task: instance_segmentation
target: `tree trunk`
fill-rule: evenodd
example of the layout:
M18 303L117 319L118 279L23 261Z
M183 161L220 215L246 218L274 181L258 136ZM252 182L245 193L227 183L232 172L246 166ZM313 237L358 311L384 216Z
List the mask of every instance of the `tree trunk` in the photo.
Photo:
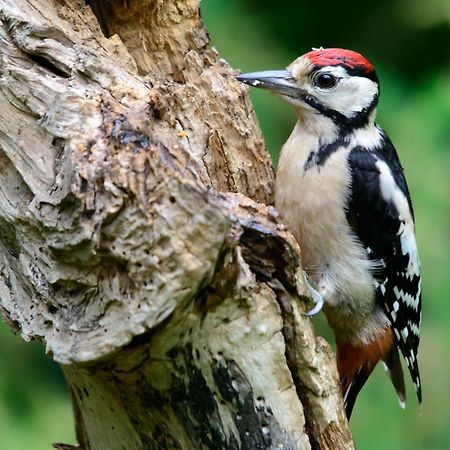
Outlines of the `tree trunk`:
M85 449L349 449L354 448L343 408L334 358L328 344L315 336L309 319L302 315L306 296L298 246L272 206L274 178L272 167L245 88L234 79L234 72L210 46L195 0L0 0L0 71L0 299L6 321L21 330L24 339L41 339L55 360L62 365L72 395L79 445Z

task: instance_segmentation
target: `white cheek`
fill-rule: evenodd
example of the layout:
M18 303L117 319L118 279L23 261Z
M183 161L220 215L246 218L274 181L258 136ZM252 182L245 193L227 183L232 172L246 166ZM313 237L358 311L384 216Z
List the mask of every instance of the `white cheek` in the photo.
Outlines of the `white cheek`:
M337 111L348 117L351 117L369 107L378 92L378 87L376 83L364 77L358 77L354 76L352 77L342 78L334 89L330 90L326 90L314 89L313 95L323 104L329 108Z

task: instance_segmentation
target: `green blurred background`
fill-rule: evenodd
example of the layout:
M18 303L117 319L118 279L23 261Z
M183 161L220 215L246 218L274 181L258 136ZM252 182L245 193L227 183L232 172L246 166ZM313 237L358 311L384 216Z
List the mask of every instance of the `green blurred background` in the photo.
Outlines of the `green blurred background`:
M396 145L405 168L415 207L418 239L424 275L424 308L420 354L424 391L424 405L421 415L408 379L410 401L405 412L400 409L389 381L381 367L377 369L360 395L354 411L351 426L358 448L364 450L450 450L450 126L450 79L449 75L450 37L450 0L389 0L369 1L343 0L336 2L293 0L270 2L259 0L202 0L203 16L211 36L212 43L231 65L244 71L284 68L293 59L314 47L343 47L359 51L375 64L382 86L382 91L377 121L388 133ZM51 442L75 442L70 404L61 371L44 353L43 347L37 343L27 344L12 335L5 324L0 325L0 450L48 450ZM252 99L271 154L276 165L279 149L293 128L295 117L290 107L266 92L252 90ZM317 324L318 331L332 340L324 321L319 318Z

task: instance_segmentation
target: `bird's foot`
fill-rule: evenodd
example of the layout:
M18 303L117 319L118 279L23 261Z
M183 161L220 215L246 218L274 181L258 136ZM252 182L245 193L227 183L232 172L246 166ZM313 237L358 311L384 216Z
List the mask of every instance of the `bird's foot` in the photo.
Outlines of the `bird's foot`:
M323 307L324 303L324 299L322 295L312 286L309 280L309 278L305 273L305 278L311 299L313 302L315 306L309 311L305 313L306 316L311 317L315 315L321 311Z

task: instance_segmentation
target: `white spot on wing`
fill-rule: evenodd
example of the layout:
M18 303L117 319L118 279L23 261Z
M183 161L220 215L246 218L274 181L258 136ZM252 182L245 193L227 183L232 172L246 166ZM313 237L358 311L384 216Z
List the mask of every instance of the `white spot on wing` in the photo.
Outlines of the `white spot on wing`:
M409 320L408 323L409 328L412 332L412 333L418 337L420 334L420 329L418 325L414 323Z
M408 200L396 183L388 166L383 160L377 160L376 165L380 171L380 187L383 198L387 202L392 202L395 206L398 212L401 222L398 233L401 243L402 255L409 255L409 260L406 275L411 277L420 275L420 267L414 231L414 225L412 215L409 207Z
M404 342L406 342L409 334L409 331L407 327L405 327L402 331L401 333L403 338Z
M394 286L393 291L396 298L407 305L412 308L416 311L418 310L419 302L419 294L415 296L413 296L407 293L404 293L403 290L397 288L397 286ZM419 292L420 294L420 289Z

